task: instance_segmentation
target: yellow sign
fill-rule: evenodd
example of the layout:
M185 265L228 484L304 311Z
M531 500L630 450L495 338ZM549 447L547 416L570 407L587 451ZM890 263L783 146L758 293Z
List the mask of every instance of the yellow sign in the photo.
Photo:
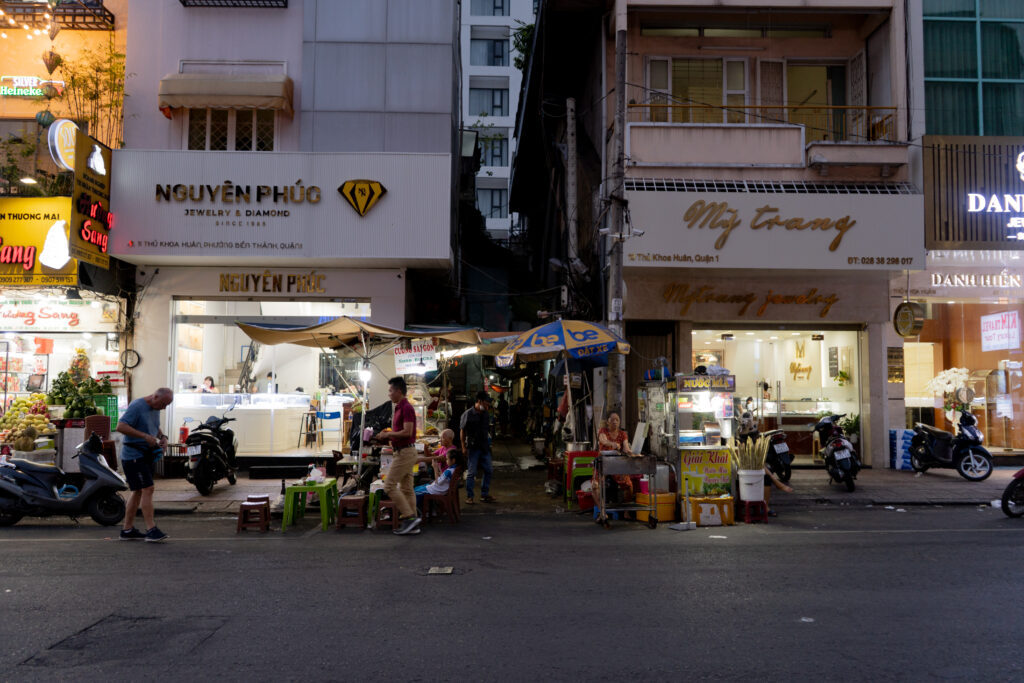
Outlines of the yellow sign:
M68 119L58 119L50 125L48 133L48 144L52 159L60 168L73 171L75 167L76 137L79 129L75 123Z
M365 216L388 190L378 181L366 180L347 180L338 190L360 216Z
M71 211L71 200L66 197L45 198L0 198L0 286L76 286L78 282L78 263L69 255L68 234Z
M112 159L111 150L84 133L77 131L75 154L71 243L71 255L79 260L105 269L109 267L109 233L114 225L114 215L109 209L111 163Z
M836 251L845 235L857 222L848 215L839 218L827 217L808 218L802 217L794 217L788 218L781 216L779 208L767 204L756 209L754 215L749 222L749 227L753 230L762 230L769 231L774 227L790 231L835 231L837 234L829 245L829 251ZM738 209L732 208L725 200L721 202L697 200L684 212L683 221L691 230L693 227L723 230L715 243L715 248L720 250L724 247L732 230L744 223Z

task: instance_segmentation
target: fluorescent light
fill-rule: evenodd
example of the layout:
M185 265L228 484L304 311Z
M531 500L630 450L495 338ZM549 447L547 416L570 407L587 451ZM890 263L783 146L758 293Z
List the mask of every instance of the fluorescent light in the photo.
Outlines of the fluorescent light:
M444 350L439 352L439 357L443 359L451 358L475 354L479 352L479 348L476 346L470 346L458 349L450 350Z
M29 185L34 185L38 183L35 178L26 176L21 178L20 181L21 183Z
M749 336L752 336L756 333L752 332L746 332L745 334Z
M794 332L790 334L793 336L800 336L801 333L799 332Z

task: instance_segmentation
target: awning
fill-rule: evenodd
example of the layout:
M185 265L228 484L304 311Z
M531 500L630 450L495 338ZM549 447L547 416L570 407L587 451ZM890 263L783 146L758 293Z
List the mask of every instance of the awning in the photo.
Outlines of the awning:
M161 78L158 92L159 108L167 115L174 108L278 109L292 116L293 82L284 74L262 75L237 75L197 73L174 73Z
M263 344L274 345L285 343L297 344L311 347L336 348L357 343L361 337L374 342L397 342L401 340L422 337L434 338L456 344L476 345L480 343L480 337L475 329L456 328L444 330L436 329L427 331L401 330L382 326L347 317L340 317L336 319L307 328L275 329L241 323L237 324L249 337Z

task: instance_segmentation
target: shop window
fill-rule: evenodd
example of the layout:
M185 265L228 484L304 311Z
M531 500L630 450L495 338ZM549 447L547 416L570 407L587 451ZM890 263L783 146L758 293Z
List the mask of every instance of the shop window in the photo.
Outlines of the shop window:
M274 151L276 119L275 111L244 109L237 110L217 109L189 109L186 129L186 145L189 150L224 151Z

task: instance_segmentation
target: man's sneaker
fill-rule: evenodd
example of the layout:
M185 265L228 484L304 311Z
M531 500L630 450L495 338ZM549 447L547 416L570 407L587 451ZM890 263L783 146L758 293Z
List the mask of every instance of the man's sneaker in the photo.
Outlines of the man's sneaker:
M410 517L400 521L399 527L392 532L399 535L405 535L413 532L418 527L422 520L418 517Z
M146 538L147 535L134 527L130 529L122 529L119 536L120 540L141 540Z
M159 530L157 527L153 527L146 532L145 537L145 542L162 542L168 540L168 535Z

